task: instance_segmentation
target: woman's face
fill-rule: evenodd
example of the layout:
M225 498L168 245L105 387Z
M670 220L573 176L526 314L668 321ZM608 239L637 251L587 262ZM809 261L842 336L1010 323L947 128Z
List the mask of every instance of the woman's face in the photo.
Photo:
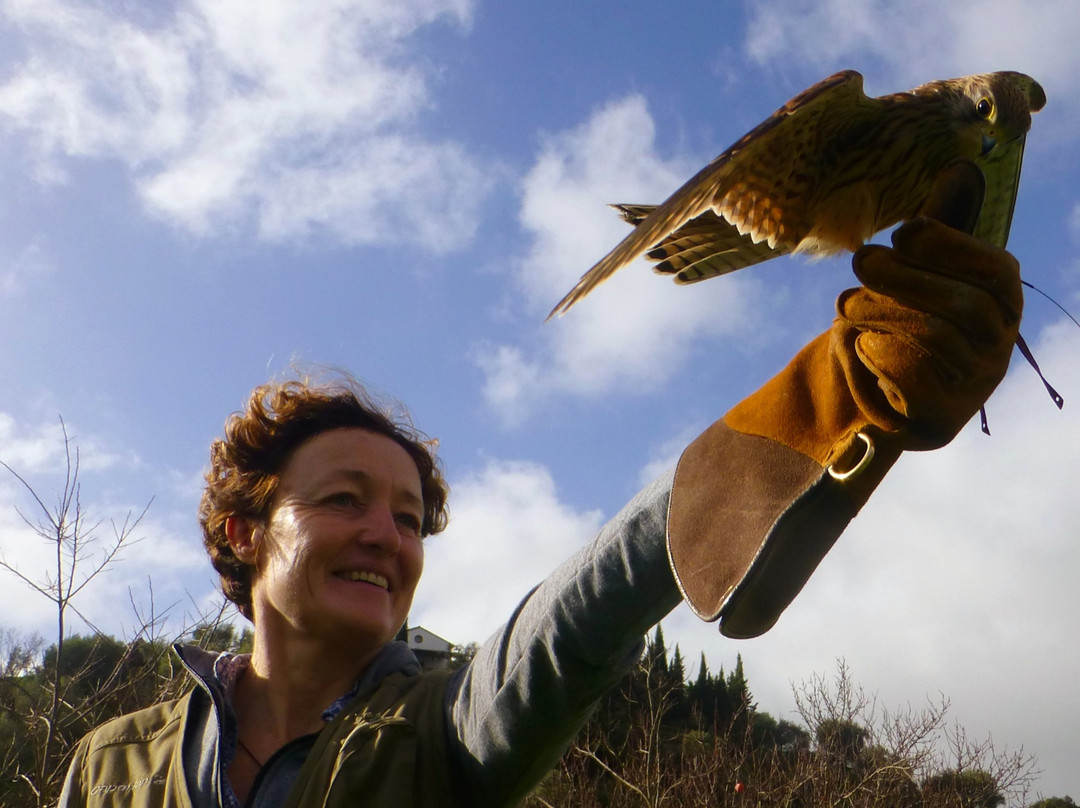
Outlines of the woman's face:
M370 652L391 639L406 620L423 567L423 546L420 535L424 511L419 473L410 455L389 437L358 428L341 428L319 434L297 447L283 468L265 531L255 530L257 560L252 592L255 624L267 628L273 625L336 642L351 641Z

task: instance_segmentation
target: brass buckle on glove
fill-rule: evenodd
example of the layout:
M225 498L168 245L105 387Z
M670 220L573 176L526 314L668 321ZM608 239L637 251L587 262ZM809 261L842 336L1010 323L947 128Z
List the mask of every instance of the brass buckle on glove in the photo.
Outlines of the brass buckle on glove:
M844 482L857 476L863 472L869 465L875 454L875 448L872 439L862 431L856 433L857 437L861 439L865 445L865 450L862 456L854 466L846 471L837 470L836 465L832 464L827 467L827 471L832 478L840 482Z

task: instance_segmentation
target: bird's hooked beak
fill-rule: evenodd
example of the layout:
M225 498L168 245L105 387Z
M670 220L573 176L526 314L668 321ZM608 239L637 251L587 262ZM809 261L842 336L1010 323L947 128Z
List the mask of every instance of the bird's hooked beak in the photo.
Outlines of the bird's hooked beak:
M982 134L982 143L981 156L986 156L997 144L997 139L986 134Z

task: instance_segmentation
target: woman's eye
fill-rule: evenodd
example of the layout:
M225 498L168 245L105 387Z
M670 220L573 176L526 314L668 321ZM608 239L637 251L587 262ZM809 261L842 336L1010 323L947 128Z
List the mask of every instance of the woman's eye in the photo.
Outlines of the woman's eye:
M336 507L354 507L359 505L359 501L355 495L345 492L330 495L326 500L327 503Z
M410 535L419 536L422 526L421 520L413 514L404 513L397 515L396 520L399 526Z

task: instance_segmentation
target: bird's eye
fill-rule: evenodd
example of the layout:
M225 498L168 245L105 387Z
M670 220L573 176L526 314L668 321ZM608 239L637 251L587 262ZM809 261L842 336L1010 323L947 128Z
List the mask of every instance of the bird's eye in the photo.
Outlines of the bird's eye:
M988 118L992 115L994 107L990 99L983 97L976 103L976 110L981 117Z

